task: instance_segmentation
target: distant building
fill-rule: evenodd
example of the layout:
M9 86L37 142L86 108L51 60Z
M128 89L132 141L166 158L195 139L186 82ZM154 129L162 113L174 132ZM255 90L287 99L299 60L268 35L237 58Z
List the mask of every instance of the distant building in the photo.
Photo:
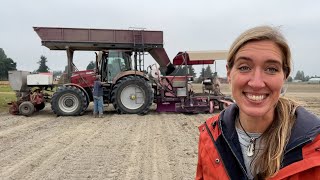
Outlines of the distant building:
M309 84L320 84L320 78L310 78L308 81Z
M302 80L294 80L291 82L296 83L302 82Z
M59 81L61 77L60 75L56 76L54 79L55 81Z

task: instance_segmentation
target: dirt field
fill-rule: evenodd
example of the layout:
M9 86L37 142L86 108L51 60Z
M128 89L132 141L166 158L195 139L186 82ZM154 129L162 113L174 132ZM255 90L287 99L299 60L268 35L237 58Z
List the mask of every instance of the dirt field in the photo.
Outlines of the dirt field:
M197 157L198 125L212 115L206 114L189 115L172 113L157 113L153 111L144 116L134 115L119 115L114 112L111 107L106 107L106 113L104 118L94 119L91 116L92 107L89 108L85 115L77 117L56 117L47 106L44 110L30 117L14 116L4 113L0 113L0 179L109 179L150 179L154 180L161 179L184 179L194 179L196 169ZM293 97L305 105L308 109L320 116L320 85L289 85L287 96ZM223 87L225 93L229 88Z

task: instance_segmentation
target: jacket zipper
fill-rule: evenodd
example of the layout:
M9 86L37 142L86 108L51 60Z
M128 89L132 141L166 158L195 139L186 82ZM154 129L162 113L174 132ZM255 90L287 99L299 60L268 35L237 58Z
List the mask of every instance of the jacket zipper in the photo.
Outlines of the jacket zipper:
M226 139L226 137L224 135L223 131L221 127L223 126L221 126L221 122L219 119L219 125L222 132L223 133L221 133L226 142L234 156L238 162L242 170L245 174L247 179L249 179L248 176L247 172L246 171L242 165L240 161L237 157L235 153L231 147L231 146Z
M218 150L215 143L214 139L208 126L206 122L205 121L205 126L208 133L215 147L215 149L216 149L221 160L221 162L227 175L229 179L231 179L229 174L228 171L227 171L222 158L219 151Z

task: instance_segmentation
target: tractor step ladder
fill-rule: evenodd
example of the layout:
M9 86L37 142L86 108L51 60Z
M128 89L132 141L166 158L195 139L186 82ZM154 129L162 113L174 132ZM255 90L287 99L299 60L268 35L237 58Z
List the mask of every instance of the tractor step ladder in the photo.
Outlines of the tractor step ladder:
M133 48L135 53L137 53L139 65L139 69L140 71L144 71L144 53L145 49L144 44L144 35L143 37L144 32L144 28L136 28L132 30L133 34Z

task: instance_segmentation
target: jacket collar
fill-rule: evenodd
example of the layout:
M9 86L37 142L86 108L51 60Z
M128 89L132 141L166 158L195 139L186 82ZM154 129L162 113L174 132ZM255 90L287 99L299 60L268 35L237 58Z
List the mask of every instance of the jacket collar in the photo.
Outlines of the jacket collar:
M313 140L320 132L320 118L313 114L309 112L304 108L299 106L296 110L295 114L296 116L296 120L293 126L290 139L286 148L286 152L287 152L300 145L304 144Z
M237 136L235 126L235 119L238 115L239 113L239 109L237 105L236 104L232 104L232 105L223 111L222 110L220 118L221 122L221 127L225 136L228 138L233 139L235 135L236 136Z
M320 132L320 118L313 114L309 112L303 107L298 107L295 112L296 116L296 120L294 125L292 129L291 136L285 150L286 152L300 145L304 144L313 140ZM220 121L220 126L224 135L229 142L233 141L238 138L236 133L235 124L235 117L237 117L239 112L239 108L235 103L228 107L228 108L221 112ZM236 144L234 147L237 148Z
M223 111L221 113L219 121L219 125L221 129L222 133L223 136L226 141L234 154L239 161L240 163L243 167L244 169L244 162L240 145L238 137L235 126L235 119L238 115L239 111L238 106L235 104L233 104Z

